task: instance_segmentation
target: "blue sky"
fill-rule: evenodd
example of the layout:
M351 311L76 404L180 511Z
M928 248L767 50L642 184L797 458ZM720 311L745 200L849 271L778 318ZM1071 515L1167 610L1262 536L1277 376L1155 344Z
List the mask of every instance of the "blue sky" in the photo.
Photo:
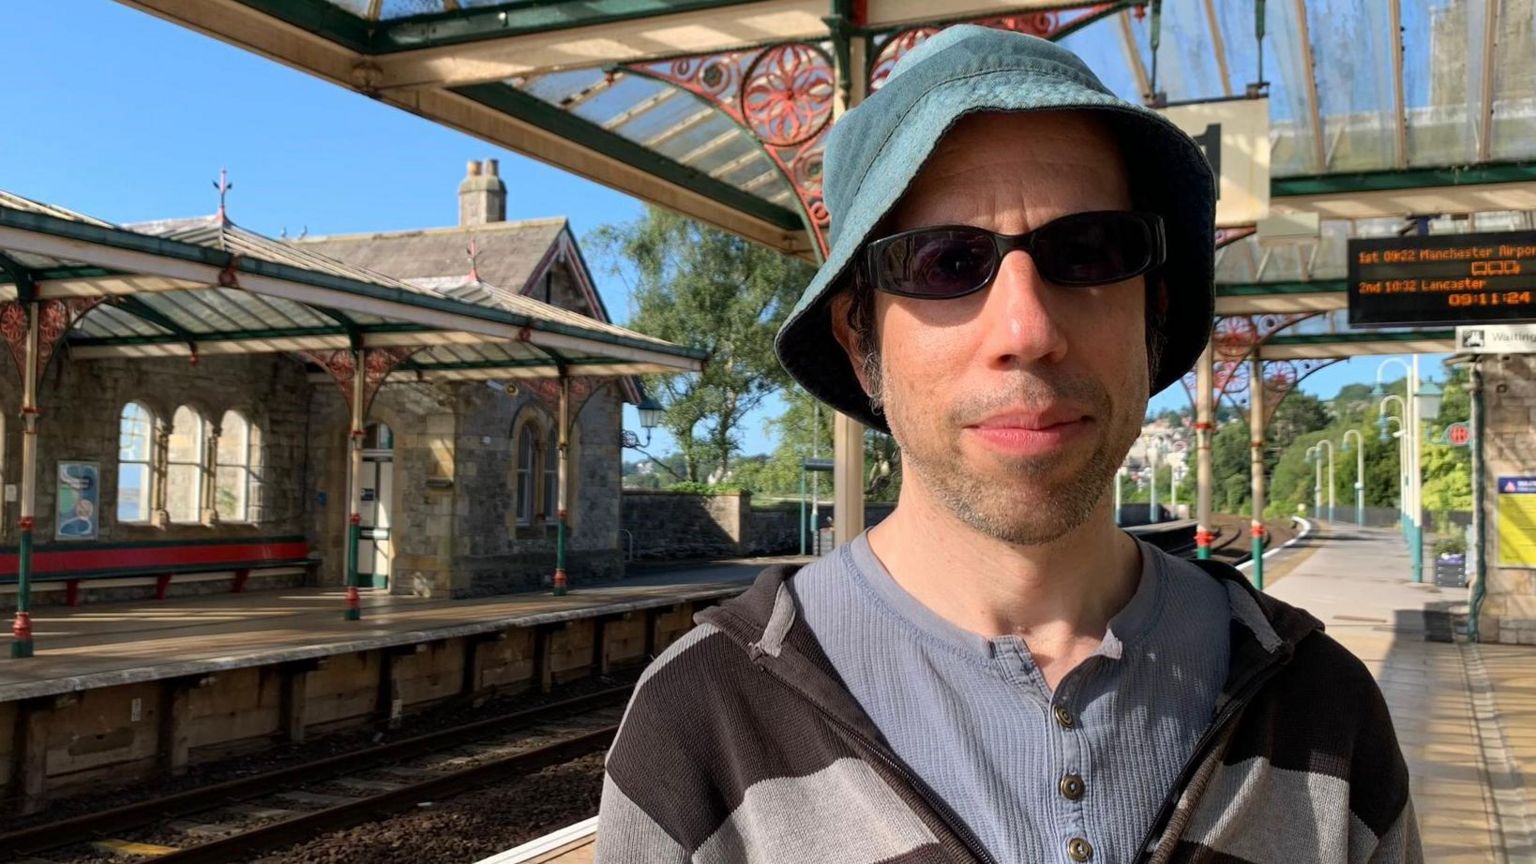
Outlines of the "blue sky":
M579 238L604 222L632 219L643 211L638 200L498 148L108 0L70 0L44 3L0 2L0 33L5 33L8 82L0 91L6 133L0 136L0 188L116 222L211 214L218 206L212 182L227 167L232 184L230 218L247 228L276 237L280 232L324 234L452 225L457 217L455 190L469 159L499 158L509 190L508 219L567 216ZM1329 398L1345 383L1373 379L1380 358L1364 358L1333 366L1306 380L1303 389ZM627 320L629 305L623 281L598 272L599 290L615 319ZM748 454L772 449L763 423L780 408L775 401L743 430ZM1153 410L1187 403L1180 388L1153 399ZM657 434L653 453L670 449L664 433ZM633 408L627 411L628 428L639 428ZM1438 357L1425 368L1439 369Z

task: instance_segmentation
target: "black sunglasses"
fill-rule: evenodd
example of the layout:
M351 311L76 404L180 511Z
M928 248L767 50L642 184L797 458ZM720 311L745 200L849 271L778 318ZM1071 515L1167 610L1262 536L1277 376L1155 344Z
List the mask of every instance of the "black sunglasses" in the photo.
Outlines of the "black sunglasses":
M995 278L1003 256L1015 249L1027 251L1042 277L1053 284L1069 287L1090 287L1116 283L1146 273L1164 263L1166 255L1163 221L1158 214L1120 211L1089 211L1061 217L1021 235L1004 235L974 226L939 226L914 229L871 242L864 251L865 275L875 288L898 295L920 298L945 299L963 296L986 288Z

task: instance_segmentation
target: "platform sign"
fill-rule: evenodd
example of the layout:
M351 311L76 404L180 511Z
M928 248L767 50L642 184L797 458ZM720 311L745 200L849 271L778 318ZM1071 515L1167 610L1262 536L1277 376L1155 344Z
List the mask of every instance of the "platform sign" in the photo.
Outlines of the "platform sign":
M1459 353L1507 354L1536 352L1536 324L1490 324L1456 327L1456 346Z
M1496 488L1497 492L1499 566L1536 568L1536 476L1498 476Z
M1158 111L1200 144L1218 180L1215 224L1219 227L1251 226L1269 215L1270 193L1270 128L1269 99L1234 99L1233 100L1169 106Z
M98 530L100 489L98 464L93 462L58 462L57 467L57 480L55 492L55 540L93 540L97 538Z
M1468 324L1536 320L1536 231L1350 239L1348 243L1348 287L1350 326L1399 326Z

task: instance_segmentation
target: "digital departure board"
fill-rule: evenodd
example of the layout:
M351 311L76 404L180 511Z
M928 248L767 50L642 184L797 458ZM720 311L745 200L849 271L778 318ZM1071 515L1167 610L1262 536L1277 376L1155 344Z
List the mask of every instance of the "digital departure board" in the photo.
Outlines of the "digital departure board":
M1349 271L1349 319L1351 326L1439 325L1536 320L1536 231L1352 239L1348 241Z

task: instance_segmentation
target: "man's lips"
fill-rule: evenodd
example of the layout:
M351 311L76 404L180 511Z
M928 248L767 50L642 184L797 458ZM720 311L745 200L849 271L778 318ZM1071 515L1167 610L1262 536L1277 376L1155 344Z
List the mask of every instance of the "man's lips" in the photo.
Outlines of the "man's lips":
M1053 408L1042 411L1016 411L997 414L965 427L965 432L989 448L1009 455L1022 456L1045 455L1060 448L1083 433L1094 420L1082 411L1060 408Z

